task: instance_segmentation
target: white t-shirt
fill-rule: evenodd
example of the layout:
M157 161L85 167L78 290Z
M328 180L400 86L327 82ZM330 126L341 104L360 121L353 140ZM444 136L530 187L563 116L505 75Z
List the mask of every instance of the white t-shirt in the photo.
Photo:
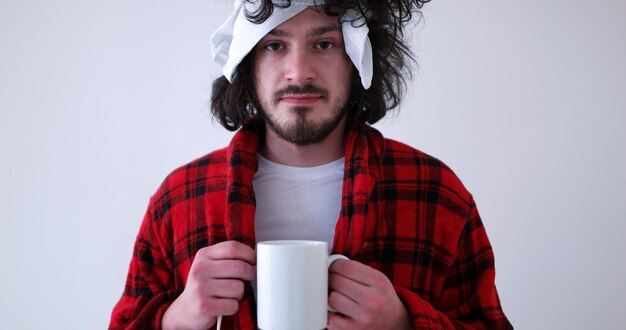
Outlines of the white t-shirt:
M331 250L336 225L341 208L341 201L343 180L344 158L323 165L312 167L293 167L272 162L257 154L259 168L253 180L253 187L256 198L255 233L257 241L294 239L326 241Z

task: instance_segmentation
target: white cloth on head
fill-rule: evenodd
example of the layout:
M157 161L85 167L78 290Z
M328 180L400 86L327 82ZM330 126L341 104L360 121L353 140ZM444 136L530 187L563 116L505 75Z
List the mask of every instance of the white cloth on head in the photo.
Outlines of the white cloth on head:
M253 14L259 7L260 1L252 3L245 0L235 0L233 12L227 19L211 36L212 53L214 61L223 67L222 71L224 76L232 83L236 68L243 59L264 36L279 25L311 6L323 4L325 0L291 0L291 7L283 8L275 7L271 16L261 24L251 23L245 16L246 11ZM364 17L359 17L357 10L349 9L342 18L342 30L346 52L359 73L362 85L366 89L370 88L373 72L372 48L368 35L369 30Z

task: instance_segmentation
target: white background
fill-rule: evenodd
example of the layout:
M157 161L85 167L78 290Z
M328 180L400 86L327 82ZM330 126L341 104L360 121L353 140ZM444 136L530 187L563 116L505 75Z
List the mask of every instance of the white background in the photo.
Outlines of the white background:
M517 329L621 329L626 322L626 60L626 3L622 0L561 0L495 1L435 0L426 6L424 21L414 28L414 48L421 64L406 101L398 114L376 126L386 134L441 158L454 169L475 196L496 253L497 284L504 309ZM210 61L209 35L231 11L227 0L44 1L0 0L0 329L101 329L107 327L111 309L121 295L134 240L149 197L172 169L227 143L231 135L210 119L208 105L211 83L220 70Z

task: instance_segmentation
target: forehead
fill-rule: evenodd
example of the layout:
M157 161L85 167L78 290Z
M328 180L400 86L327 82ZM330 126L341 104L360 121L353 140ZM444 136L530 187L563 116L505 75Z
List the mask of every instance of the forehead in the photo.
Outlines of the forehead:
M291 36L289 35L304 33L308 36L314 31L318 32L317 34L334 31L341 32L341 26L339 16L331 16L326 14L321 7L316 7L312 6L304 10L293 17L282 23L268 33L270 35Z

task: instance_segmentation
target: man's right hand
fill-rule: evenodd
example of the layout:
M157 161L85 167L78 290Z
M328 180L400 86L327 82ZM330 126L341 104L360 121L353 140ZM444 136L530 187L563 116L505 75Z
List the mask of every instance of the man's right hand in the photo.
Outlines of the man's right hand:
M170 306L165 313L162 320L162 329L207 329L215 325L218 315L232 315L238 312L239 302L243 296L244 290L244 281L252 281L256 279L256 252L250 247L242 243L234 241L226 241L199 250L196 254L189 273L184 291Z

